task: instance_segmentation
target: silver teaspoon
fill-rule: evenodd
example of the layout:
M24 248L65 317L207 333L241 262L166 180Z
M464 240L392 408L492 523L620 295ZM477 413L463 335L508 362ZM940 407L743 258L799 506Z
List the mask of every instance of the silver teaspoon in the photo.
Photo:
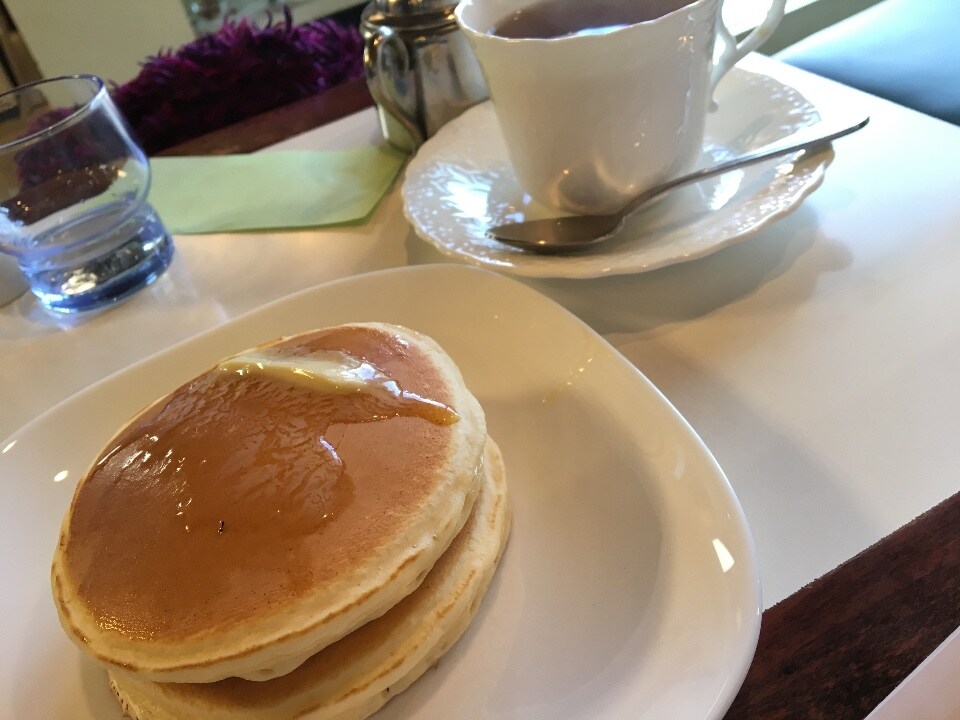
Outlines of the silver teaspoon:
M795 152L820 149L834 140L863 128L869 122L869 116L855 121L823 121L800 129L790 135L732 160L710 167L701 169L658 185L637 196L618 212L602 215L575 215L503 224L491 227L485 232L488 236L507 245L540 254L559 254L572 253L589 248L613 236L620 228L627 217L652 200L680 186L696 182L753 164Z

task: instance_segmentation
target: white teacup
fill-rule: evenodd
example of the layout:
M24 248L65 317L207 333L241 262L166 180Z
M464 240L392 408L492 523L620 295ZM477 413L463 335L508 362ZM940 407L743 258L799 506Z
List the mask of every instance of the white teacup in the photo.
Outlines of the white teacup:
M715 85L732 66L764 40L782 19L785 0L774 0L764 22L738 45L720 19L723 0L549 0L554 3L575 3L600 17L606 13L623 19L622 28L545 38L526 36L512 39L493 32L507 18L521 16L545 0L463 0L455 12L459 24L470 40L485 75L507 148L521 186L535 199L553 208L580 213L614 212L645 189L693 167L702 150L704 128ZM724 47L715 62L714 49L718 35Z

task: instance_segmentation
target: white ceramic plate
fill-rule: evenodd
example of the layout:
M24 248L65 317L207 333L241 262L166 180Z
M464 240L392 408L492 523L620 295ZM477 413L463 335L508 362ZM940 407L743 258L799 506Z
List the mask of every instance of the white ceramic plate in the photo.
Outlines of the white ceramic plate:
M405 213L418 235L446 254L479 265L524 276L582 278L641 272L705 256L752 234L792 210L821 183L833 153L831 148L812 156L796 156L757 165L681 189L632 217L614 240L594 250L574 256L537 256L508 247L484 236L487 227L512 220L548 217L557 215L524 195L515 176L490 102L471 109L442 128L409 163L402 186ZM720 162L782 137L819 120L817 109L795 89L771 76L733 68L717 88L718 110L708 116L702 166Z
M760 597L754 549L738 501L709 451L668 401L613 348L567 311L514 280L462 266L436 265L382 272L337 282L290 296L133 366L71 398L23 428L0 446L0 565L4 586L0 603L0 718L119 719L102 672L67 640L59 626L49 590L48 569L61 520L79 473L115 430L135 411L225 356L273 337L346 321L377 320L400 323L432 335L451 353L487 412L490 430L504 451L514 511L513 532L504 560L473 626L437 667L376 715L379 719L615 720L720 718L732 700L752 659L759 629Z

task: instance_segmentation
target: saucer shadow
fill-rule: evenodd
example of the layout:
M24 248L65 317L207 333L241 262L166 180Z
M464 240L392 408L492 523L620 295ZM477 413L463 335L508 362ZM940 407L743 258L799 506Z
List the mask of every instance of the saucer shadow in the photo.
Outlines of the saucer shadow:
M828 238L818 238L820 225L816 211L809 205L801 205L797 210L750 237L705 257L646 272L588 279L529 278L503 273L542 293L578 316L600 334L653 332L670 325L702 317L757 292L767 284L790 273L789 281L782 285L776 301L788 305L799 304L811 295L819 277L825 273L842 271L852 263L852 255L844 245ZM433 264L453 261L411 230L406 238L409 264ZM480 265L493 272L497 268Z
M814 209L805 206L751 237L708 256L639 274L615 276L584 280L562 279L528 279L526 283L570 310L601 334L651 332L663 327L703 317L757 292L767 284L790 273L790 277L775 301L791 305L798 304L811 295L820 274L842 270L850 264L852 257L843 245L827 240L817 240L819 223Z

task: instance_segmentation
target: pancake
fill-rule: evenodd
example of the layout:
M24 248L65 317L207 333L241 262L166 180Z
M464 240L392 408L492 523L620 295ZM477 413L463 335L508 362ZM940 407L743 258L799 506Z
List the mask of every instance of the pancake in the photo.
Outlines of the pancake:
M370 323L319 330L272 343L214 367L143 411L111 440L79 483L65 518L52 568L52 586L61 623L78 646L102 663L152 680L200 683L236 676L260 681L288 673L313 654L388 610L417 587L465 523L480 486L480 469L486 434L484 416L452 360L430 338L397 326Z
M503 551L510 528L502 460L494 443L488 442L483 486L470 519L420 587L382 617L365 625L313 657L288 675L266 682L253 682L234 678L210 684L155 683L120 672L110 672L110 683L125 712L136 720L253 720L297 718L304 720L359 720L372 714L393 696L404 690L457 641L473 619Z

